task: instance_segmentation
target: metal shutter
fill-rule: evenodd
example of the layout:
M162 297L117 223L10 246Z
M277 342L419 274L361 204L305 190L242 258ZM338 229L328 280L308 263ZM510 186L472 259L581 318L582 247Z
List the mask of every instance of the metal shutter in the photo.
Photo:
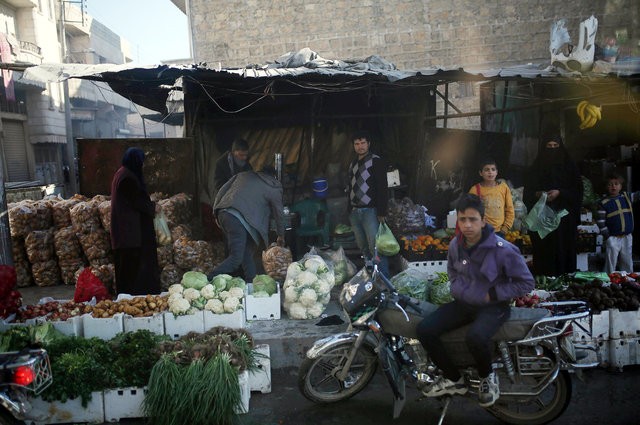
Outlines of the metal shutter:
M3 123L4 134L3 147L6 163L8 178L8 182L26 181L30 180L23 121L12 121L4 120Z

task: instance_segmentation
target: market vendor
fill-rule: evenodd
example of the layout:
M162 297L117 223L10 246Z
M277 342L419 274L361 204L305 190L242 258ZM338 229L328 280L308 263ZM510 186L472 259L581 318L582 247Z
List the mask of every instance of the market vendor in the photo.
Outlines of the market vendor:
M271 167L265 167L261 172L247 171L234 175L217 193L213 208L213 212L219 225L223 232L227 243L228 255L226 259L216 267L209 276L210 279L218 274L236 274L241 265L243 270L245 281L252 281L257 272L254 255L260 245L269 246L268 236L270 217L276 219L277 245L284 246L283 189L281 184L275 177L275 170Z
M348 171L349 184L347 193L350 213L349 218L358 247L366 259L371 259L375 250L375 239L380 223L384 222L387 212L388 197L386 167L384 160L379 156L370 152L371 142L371 136L365 131L358 131L352 136L353 147L357 157L350 163ZM389 276L388 257L379 254L379 269L385 276Z

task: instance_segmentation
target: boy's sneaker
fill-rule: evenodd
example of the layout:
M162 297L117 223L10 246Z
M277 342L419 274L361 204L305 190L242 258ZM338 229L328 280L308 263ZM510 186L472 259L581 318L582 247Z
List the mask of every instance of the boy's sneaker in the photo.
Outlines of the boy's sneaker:
M498 378L495 372L491 372L486 378L482 378L480 382L479 389L479 405L482 407L489 407L493 405L499 397L500 394Z
M443 377L442 377L434 383L427 391L423 391L423 395L430 397L438 397L446 395L463 395L467 393L468 389L466 385L463 377L460 378L455 382Z

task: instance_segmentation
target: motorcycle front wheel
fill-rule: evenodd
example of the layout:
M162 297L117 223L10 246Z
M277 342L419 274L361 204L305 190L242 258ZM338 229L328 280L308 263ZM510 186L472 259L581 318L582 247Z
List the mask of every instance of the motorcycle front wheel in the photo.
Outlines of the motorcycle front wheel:
M332 403L348 399L362 390L370 381L374 375L377 367L377 357L372 347L363 344L358 350L345 379L341 380L337 376L346 362L354 344L350 342L342 342L331 347L314 359L305 358L300 366L298 376L298 386L303 395L308 399L317 403Z
M7 411L4 408L0 407L0 425L24 425L24 422L16 419Z
M568 406L571 400L572 388L571 379L568 372L562 370L556 378L542 393L537 396L528 398L500 397L492 407L486 409L496 417L509 424L520 425L539 425L546 424L554 420L562 414Z

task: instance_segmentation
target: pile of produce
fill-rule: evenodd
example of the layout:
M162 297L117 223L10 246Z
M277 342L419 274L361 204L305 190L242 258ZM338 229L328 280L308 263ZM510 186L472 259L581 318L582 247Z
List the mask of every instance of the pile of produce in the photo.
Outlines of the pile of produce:
M159 425L181 423L211 425L209 424L229 425L235 423L237 416L236 412L242 407L238 376L240 371L256 369L256 359L252 337L246 331L217 327L203 334L190 333L175 341L168 341L159 345L161 356L152 369L143 406L143 412L150 422Z
M609 309L617 309L621 311L636 311L640 306L640 284L633 282L612 283L608 285L597 279L595 279L590 282L584 283L578 282L574 282L569 285L567 289L555 292L553 296L557 301L570 300L579 300L587 302L592 312L596 314Z
M180 315L193 314L200 310L207 310L217 314L233 313L243 307L242 300L245 294L246 284L243 279L224 274L216 276L209 282L206 275L200 272L191 271L184 273L180 284L170 285L169 290L168 309L176 316Z
M420 234L422 235L404 235L399 238L400 245L403 251L403 255L410 261L414 259L414 257L422 257L426 260L446 259L448 248L448 236L439 237L436 235Z
M333 270L335 281L335 285L340 285L346 282L355 275L357 271L355 266L348 258L345 253L344 249L341 245L337 250L323 250L317 253L327 264L328 268ZM312 248L309 254L316 254L316 251Z
M434 279L431 286L430 301L432 303L438 305L444 304L453 301L453 298L450 291L450 283L448 275L446 272L437 272L436 275L437 276L435 280Z
M391 282L398 291L398 293L402 294L421 300L426 301L430 301L430 292L431 284L428 275L416 268L409 268L390 278Z
M427 209L423 206L414 204L410 198L406 197L399 201L393 199L389 199L388 212L386 220L389 226L395 234L422 233L426 230Z
M335 283L335 277L333 271L329 269L324 260L319 255L305 255L302 260L293 263L288 267L287 274L283 287L284 291L284 308L290 319L311 319L318 318L324 310L330 299L330 293Z
M94 318L107 318L112 317L116 314L123 313L135 317L149 317L167 310L168 306L168 296L164 295L148 295L121 299L117 301L107 300L103 300L97 303L92 307L87 310Z
M63 302L57 301L49 301L41 304L28 305L21 309L17 312L15 322L20 323L26 322L28 320L38 318L43 318L50 321L65 321L72 317L78 316L91 312L93 306L83 303L76 303L72 301Z

